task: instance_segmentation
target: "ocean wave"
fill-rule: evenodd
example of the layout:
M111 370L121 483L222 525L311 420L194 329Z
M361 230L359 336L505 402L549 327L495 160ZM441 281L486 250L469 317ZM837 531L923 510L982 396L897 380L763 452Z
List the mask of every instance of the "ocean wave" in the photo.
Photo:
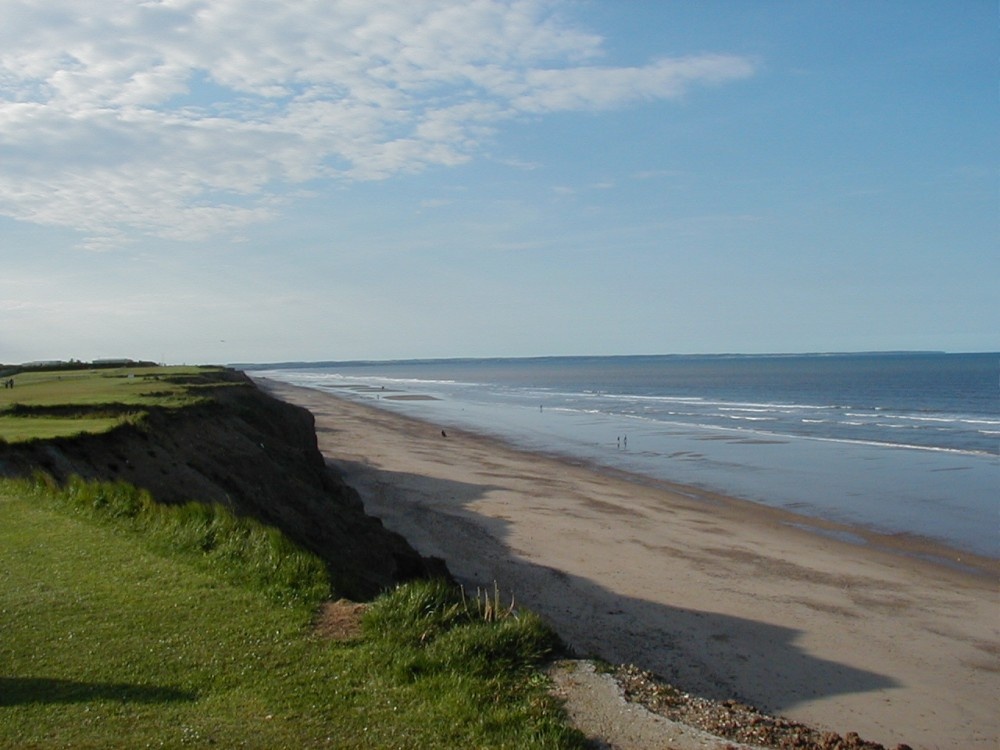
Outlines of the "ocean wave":
M960 429L962 423L916 422L895 419L894 414L833 411L829 418L796 415L792 413L729 406L724 409L700 409L633 411L623 408L619 397L616 407L606 408L578 405L545 406L549 409L591 416L602 415L610 419L629 419L647 425L647 429L657 426L702 430L727 430L745 436L758 436L766 438L802 439L927 451L937 451L974 456L992 456L997 454L989 449L958 447L957 440L983 440ZM905 436L923 434L937 445L905 439ZM843 419L849 414L863 414L868 419ZM822 430L829 434L818 434L813 430ZM985 435L977 430L975 435ZM956 440L948 439L950 433ZM930 437L940 433L942 437Z
M797 410L841 410L853 408L847 405L828 404L824 405L775 402L749 402L710 400L703 397L669 396L629 394L615 394L598 392L590 395L597 395L612 400L624 400L649 401L667 403L694 403L698 405L710 406L731 409Z
M960 417L954 416L931 417L907 415L889 415L890 418L909 421L922 422L945 423L950 424L959 423L963 421Z
M703 430L724 431L744 434L754 434L762 436L783 438L790 441L801 440L897 449L914 450L980 457L989 457L996 458L1000 453L984 450L968 449L869 439L819 435L807 435L768 430L762 430L709 424L673 423L677 426L693 427Z
M617 400L617 399L647 401L678 402L694 402L710 404L715 402L706 401L703 397L663 396L657 396L633 394L624 394L606 393L599 391L583 391L587 395L597 395L605 398Z
M885 441L869 440L823 436L794 436L809 440L889 448L925 451L961 455L985 457L996 457L1000 454L988 451L975 450L916 444L900 443Z
M912 414L887 414L883 412L877 414L857 413L847 413L847 416L858 417L866 417L917 422L926 422L947 424L992 425L1000 425L1000 420L976 418L958 414L943 414L939 416L919 416Z
M802 440L896 449L913 450L979 457L997 457L1000 453L994 451L889 441L877 439L795 433L782 430L773 430L698 422L672 420L668 421L637 417L645 422L678 428L694 429L701 431L727 432L744 438L750 436L772 438L780 438L791 441ZM771 420L777 422L781 420Z
M400 388L413 386L424 387L442 386L447 387L459 386L474 387L488 385L483 383L469 382L445 379L434 379L408 378L368 375L359 376L336 373L316 373L292 371L261 371L261 375L287 381L291 383L306 382L313 384L321 384L325 382L335 382L339 385L343 384L370 385L393 385Z

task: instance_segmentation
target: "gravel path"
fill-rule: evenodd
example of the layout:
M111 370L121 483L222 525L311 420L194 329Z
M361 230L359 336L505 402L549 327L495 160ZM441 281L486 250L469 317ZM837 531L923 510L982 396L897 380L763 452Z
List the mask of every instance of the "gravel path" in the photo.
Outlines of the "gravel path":
M640 704L627 701L621 687L612 674L598 670L592 661L566 660L554 664L549 673L553 681L555 694L564 701L571 723L589 737L597 749L604 750L717 750L721 748L745 748L750 746L729 743L720 738L655 713Z

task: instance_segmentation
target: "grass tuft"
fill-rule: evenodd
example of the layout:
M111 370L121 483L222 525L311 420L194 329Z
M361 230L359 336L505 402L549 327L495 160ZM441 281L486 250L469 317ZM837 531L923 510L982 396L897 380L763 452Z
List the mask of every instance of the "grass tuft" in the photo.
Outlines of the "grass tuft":
M458 622L468 620L468 614L459 590L451 584L443 580L414 582L396 589L378 598L366 612L363 619L363 627L368 634L404 645L417 645L426 643Z
M560 648L560 643L554 632L533 613L495 607L499 600L498 587L494 584L494 597L468 599L461 590L443 580L408 583L378 598L366 612L362 625L367 634L382 641L387 650L397 649L411 669L421 672L435 672L461 668L485 676L526 669L537 665Z
M498 584L495 580L492 594L486 589L477 588L476 597L469 603L483 620L487 622L497 622L515 615L516 609L513 595L508 606L503 605ZM465 592L462 588L463 601L465 601Z

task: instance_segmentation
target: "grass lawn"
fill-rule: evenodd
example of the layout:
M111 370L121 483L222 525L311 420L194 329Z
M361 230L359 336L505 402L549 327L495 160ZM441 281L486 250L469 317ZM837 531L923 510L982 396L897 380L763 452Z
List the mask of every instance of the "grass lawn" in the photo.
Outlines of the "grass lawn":
M2 482L0 486L0 747L36 748L187 747L310 748L540 748L583 747L579 735L565 728L537 670L552 637L530 616L493 623L469 615L442 586L409 584L375 602L361 637L345 642L325 640L312 633L313 604L276 602L275 597L227 580L186 553L149 544L144 533L116 520L104 521L26 490L24 483Z
M113 403L130 405L181 404L191 401L189 384L177 382L178 378L196 376L219 368L173 366L169 367L147 367L25 372L14 375L15 387L11 389L0 389L0 409L14 402L29 406L51 406L67 404L94 405Z
M120 416L35 417L23 417L0 414L0 436L9 443L69 436L81 433L99 433L108 431L120 424L124 418Z
M15 388L0 388L0 439L11 442L67 436L83 432L102 432L113 428L123 421L141 415L143 408L153 406L176 408L195 403L203 397L198 392L199 385L187 381L217 372L219 368L174 366L170 367L131 367L78 370L23 372L14 376Z

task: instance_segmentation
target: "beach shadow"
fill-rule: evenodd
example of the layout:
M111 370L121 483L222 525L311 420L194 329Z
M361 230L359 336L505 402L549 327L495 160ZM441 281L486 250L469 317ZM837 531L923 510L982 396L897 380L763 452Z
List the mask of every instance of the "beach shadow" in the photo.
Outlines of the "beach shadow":
M496 487L382 470L361 463L330 461L349 484L359 491L370 514L380 517L386 526L400 532L423 554L441 556L460 583L473 588L495 581L516 595L518 603L544 618L575 653L587 657L595 656L613 663L631 663L651 672L687 692L716 700L736 699L772 713L780 713L805 702L840 695L870 692L900 686L892 677L811 655L799 645L803 630L724 614L677 607L646 599L620 595L584 577L524 560L506 544L510 524L503 519L479 515L467 506ZM433 496L427 493L432 482Z
M0 707L36 704L59 704L82 703L98 700L110 700L125 703L153 703L190 702L196 699L196 693L168 687L114 683L90 682L51 678L29 677L0 677Z
M549 612L539 612L580 656L597 656L614 664L634 664L689 693L719 701L734 699L771 713L780 713L806 702L835 696L871 692L900 686L899 682L888 676L819 657L804 650L798 643L804 631L781 625L712 612L676 607L643 599L619 595L590 580L560 571L514 560L510 564L512 587L517 592L517 580L540 578L548 590L545 600L551 600L553 591L563 590L556 598L571 604ZM520 599L531 610L531 602L521 595Z

